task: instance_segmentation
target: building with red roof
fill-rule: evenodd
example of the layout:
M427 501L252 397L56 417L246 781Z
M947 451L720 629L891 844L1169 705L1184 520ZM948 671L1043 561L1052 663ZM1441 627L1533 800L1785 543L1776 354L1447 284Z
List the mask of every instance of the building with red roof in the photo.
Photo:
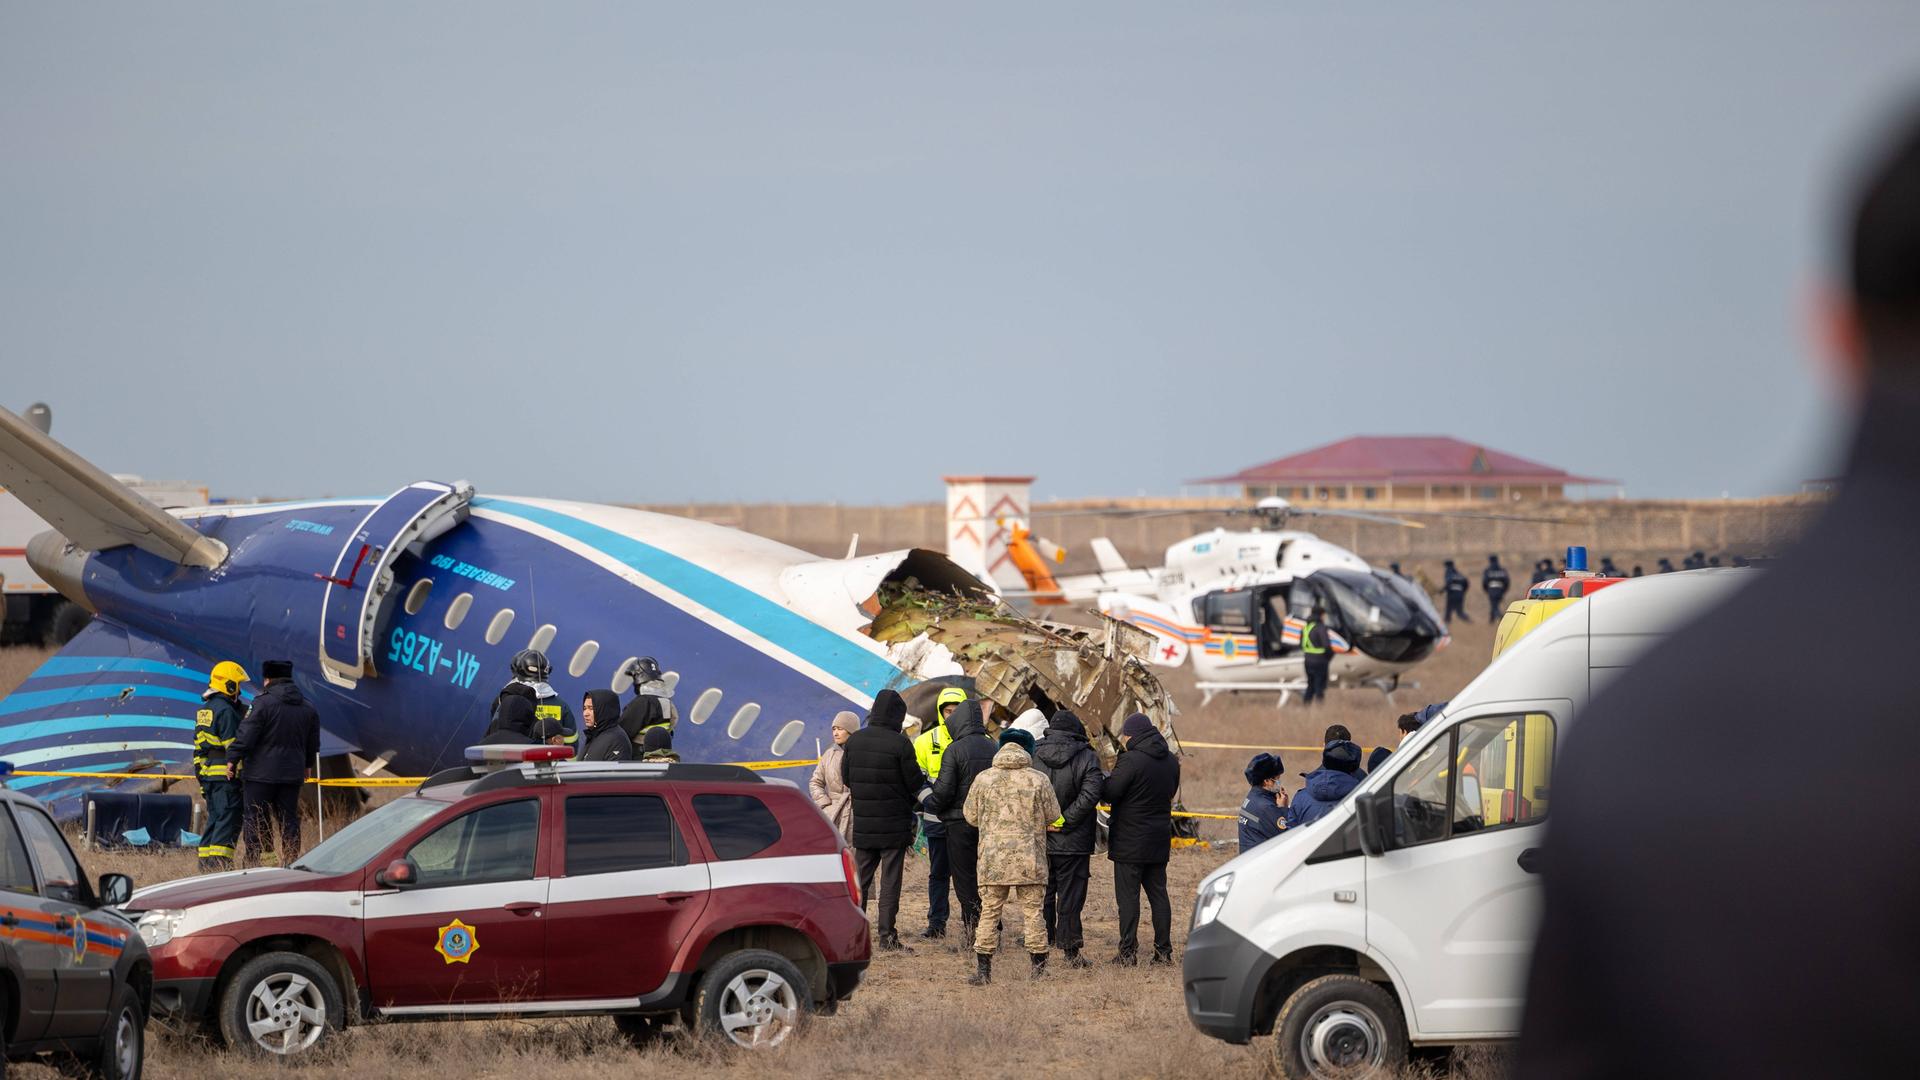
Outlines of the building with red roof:
M1238 485L1249 500L1278 496L1293 501L1381 502L1496 502L1558 500L1565 498L1567 486L1618 485L1616 480L1580 475L1481 445L1443 436L1358 436L1250 467L1234 474L1197 480L1193 483Z

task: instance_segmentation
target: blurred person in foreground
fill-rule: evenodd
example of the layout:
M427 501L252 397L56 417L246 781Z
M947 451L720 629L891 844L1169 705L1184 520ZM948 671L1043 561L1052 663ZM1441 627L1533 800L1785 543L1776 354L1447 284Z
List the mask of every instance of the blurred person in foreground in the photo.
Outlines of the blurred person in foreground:
M1114 886L1119 917L1119 951L1112 962L1126 966L1138 965L1139 897L1144 890L1150 908L1154 938L1153 964L1172 964L1171 913L1166 874L1172 839L1172 803L1179 786L1180 764L1148 716L1135 712L1124 721L1120 733L1124 748L1104 786L1104 796L1109 803L1109 857L1113 864Z
M1857 423L1840 492L1795 548L1728 601L1648 655L1600 694L1562 749L1544 858L1545 915L1535 950L1517 1071L1523 1077L1892 1075L1911 1068L1912 1026L1920 1007L1920 820L1896 771L1863 776L1858 751L1798 754L1796 786L1829 794L1826 814L1783 812L1771 783L1782 753L1807 745L1832 718L1845 717L1847 747L1871 746L1878 762L1920 758L1920 683L1894 675L1907 665L1915 637L1899 604L1889 604L1885 573L1905 564L1920 528L1920 108L1866 178L1849 220L1849 288L1826 312L1830 352L1857 405ZM1668 744L1676 730L1697 731L1713 760L1690 771L1677 792L1670 770L1649 767L1648 748ZM1808 632L1821 626L1846 626L1845 634Z
M982 903L974 943L977 969L967 982L983 986L991 979L991 960L999 945L1002 908L1010 899L1019 905L1023 918L1024 943L1031 958L1032 976L1044 975L1049 951L1043 913L1043 901L1048 872L1046 850L1047 829L1062 813L1047 775L1031 766L1032 736L1021 729L1004 730L990 767L971 784L962 809L965 821L978 830L977 878Z
M914 747L901 730L907 714L904 700L894 690L884 689L876 693L866 726L848 735L843 746L842 773L849 796L851 817L848 841L854 856L862 907L872 902L875 873L879 876L875 946L879 950L911 952L899 940L896 923L905 858L914 836L914 808L925 779L916 760Z
M1091 966L1081 954L1084 944L1082 918L1090 876L1090 860L1096 846L1097 818L1105 778L1082 723L1071 710L1056 710L1034 752L1035 765L1047 774L1062 813L1050 826L1046 837L1048 874L1042 913L1050 944L1063 950L1063 962L1072 969Z

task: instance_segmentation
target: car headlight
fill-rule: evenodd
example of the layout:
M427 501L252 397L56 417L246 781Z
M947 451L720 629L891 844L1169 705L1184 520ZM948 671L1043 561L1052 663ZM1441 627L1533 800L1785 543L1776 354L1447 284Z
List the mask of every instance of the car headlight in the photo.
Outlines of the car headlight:
M1229 872L1212 879L1203 885L1197 897L1192 923L1192 928L1196 929L1209 923L1215 919L1223 908L1235 875Z
M173 937L184 914L182 911L169 909L156 909L141 913L137 920L136 929L148 947L153 948L167 944Z

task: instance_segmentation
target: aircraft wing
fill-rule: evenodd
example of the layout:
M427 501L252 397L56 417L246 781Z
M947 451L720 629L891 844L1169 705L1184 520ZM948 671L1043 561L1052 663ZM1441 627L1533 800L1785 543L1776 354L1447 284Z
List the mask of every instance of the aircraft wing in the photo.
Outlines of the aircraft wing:
M73 452L18 415L0 407L0 483L72 543L92 552L130 544L150 553L183 565L212 568L226 561L226 546L206 537Z

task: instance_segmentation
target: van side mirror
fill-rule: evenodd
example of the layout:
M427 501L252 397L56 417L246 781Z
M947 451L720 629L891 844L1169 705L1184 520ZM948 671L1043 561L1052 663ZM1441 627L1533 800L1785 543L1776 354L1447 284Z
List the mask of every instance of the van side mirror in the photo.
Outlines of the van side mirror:
M1370 857L1381 856L1393 847L1393 793L1389 789L1371 793L1356 799L1356 813L1360 846L1364 854Z
M417 885L419 881L419 873L417 865L409 858L400 858L392 861L374 876L378 885L388 888L403 889Z
M123 873L105 873L98 878L97 896L100 907L121 907L130 901L134 890L133 878Z

